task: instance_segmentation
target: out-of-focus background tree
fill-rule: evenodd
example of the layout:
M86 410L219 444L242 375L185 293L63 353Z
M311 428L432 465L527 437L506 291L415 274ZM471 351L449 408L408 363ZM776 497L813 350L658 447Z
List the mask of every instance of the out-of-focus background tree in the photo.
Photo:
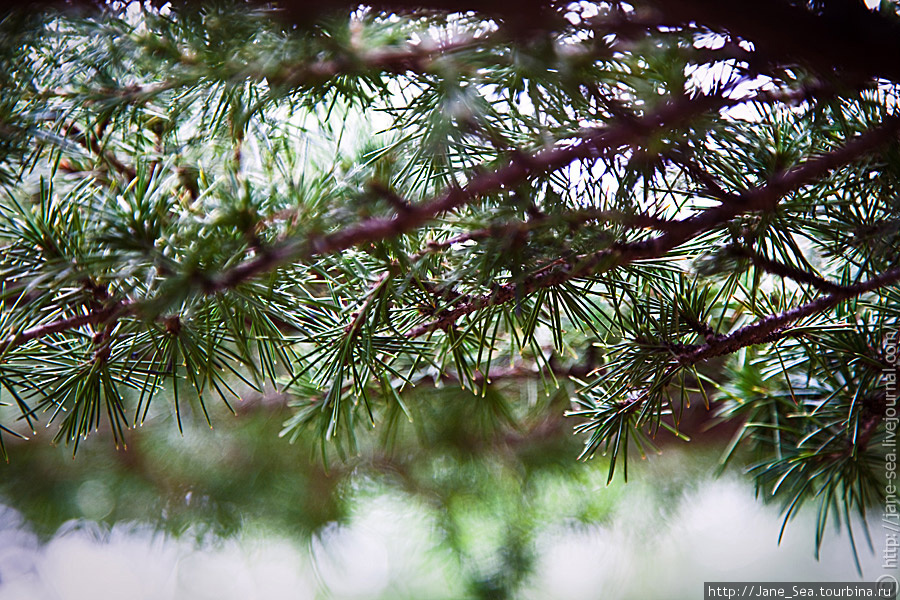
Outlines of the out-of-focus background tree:
M290 445L277 436L288 413L284 406L255 405L235 416L217 413L213 431L202 420L189 422L183 436L161 415L135 434L125 451L97 441L85 445L74 460L67 448L38 444L15 445L0 490L6 509L0 516L0 599L68 600L121 597L188 599L403 598L696 598L704 581L746 578L765 580L872 580L883 571L878 555L862 551L863 577L859 576L845 531L827 531L819 560L814 557L814 513L804 511L778 543L782 519L777 509L754 497L752 484L737 471L716 477L726 438L689 449L670 444L635 468L628 483L607 484L605 461L577 462L580 443L562 423L544 424L538 432L499 428L492 439L475 439L465 426L472 418L463 411L419 437L409 436L388 453L375 441L355 458L324 467L305 443Z

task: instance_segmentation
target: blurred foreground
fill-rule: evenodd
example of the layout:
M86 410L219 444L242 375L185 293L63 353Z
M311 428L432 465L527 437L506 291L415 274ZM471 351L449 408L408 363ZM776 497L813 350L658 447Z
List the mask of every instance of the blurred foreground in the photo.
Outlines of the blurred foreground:
M13 447L0 484L5 509L0 514L0 600L194 600L340 598L399 599L480 598L577 599L699 598L703 580L857 580L847 529L829 529L820 562L813 557L814 514L807 512L790 524L780 547L777 542L781 521L777 506L765 506L736 470L714 480L721 444L682 449L671 443L645 461L635 461L626 484L618 477L608 487L605 461L577 462L579 441L560 420L508 423L469 413L464 403L427 430L405 423L397 429L392 451L375 442L345 460L311 458L311 448L277 438L284 414L278 405L255 404L235 418L217 415L213 431L200 420L190 422L182 437L161 417L133 435L125 451L97 439L84 446L74 461L69 449L33 442ZM879 556L868 551L856 527L864 578L872 581L881 573ZM873 544L880 551L880 524L871 516ZM441 391L433 390L430 404L439 403Z
M349 500L352 507L347 523L329 525L305 543L278 533L249 527L228 539L207 537L204 541L166 536L145 525L125 523L106 528L87 521L74 522L62 528L50 541L42 545L11 509L0 516L0 599L5 600L94 600L130 598L137 600L293 600L309 598L451 598L504 597L504 592L480 593L470 585L480 575L497 572L509 550L498 543L507 532L497 530L504 516L473 523L467 532L477 550L464 561L448 545L435 509L395 490L382 489L379 493L361 489ZM774 508L761 506L744 483L729 479L699 483L670 498L649 483L628 486L605 520L591 525L550 517L534 533L530 574L524 578L515 597L583 599L700 598L703 580L747 580L852 581L857 579L848 542L832 534L818 563L811 554L812 520L805 518L792 525L780 547L775 546L781 519ZM879 571L877 557L867 553L862 558L867 580Z

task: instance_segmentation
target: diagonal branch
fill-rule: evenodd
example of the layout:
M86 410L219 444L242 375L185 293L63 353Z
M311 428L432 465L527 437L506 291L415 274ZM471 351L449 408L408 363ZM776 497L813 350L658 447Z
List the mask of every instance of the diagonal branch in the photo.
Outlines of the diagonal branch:
M747 346L773 341L786 333L789 325L803 318L824 312L844 301L878 289L900 283L900 268L895 268L871 279L857 284L842 287L832 293L787 311L766 317L755 323L746 326L730 334L718 337L708 343L678 355L678 362L683 365L691 365L703 360L734 352Z
M672 162L682 168L684 172L697 182L710 197L721 202L726 202L735 200L736 196L724 189L720 183L711 174L689 158L680 154L672 154L669 157Z
M741 215L759 212L771 212L785 195L813 182L830 171L855 160L895 138L900 130L900 119L892 117L885 120L881 126L863 133L836 150L814 158L786 172L774 176L767 184L744 192L733 201L703 211L691 217L670 223L663 234L645 241L618 244L608 249L568 261L560 267L520 283L510 283L500 287L494 292L448 312L440 318L412 329L406 334L409 339L448 327L461 317L489 306L501 304L543 288L558 285L570 280L628 264L635 261L659 258L678 246Z
M406 47L365 51L360 50L355 54L333 59L320 59L300 64L280 64L275 66L250 63L238 69L228 78L232 80L248 79L258 81L265 79L270 87L289 88L320 85L340 76L369 73L375 71L392 74L417 73L427 73L435 62L448 54L473 47L479 47L485 43L487 35L476 35L444 44L410 44ZM89 91L92 96L114 98L120 101L142 104L165 92L196 82L198 76L188 73L175 76L162 82L143 85L139 84L115 88L100 88ZM50 97L71 98L83 95L83 93L63 90L45 90L39 97ZM193 65L193 59L183 57L182 63Z
M578 141L564 143L528 156L520 156L505 166L474 176L467 186L449 189L426 203L413 206L391 218L371 218L336 232L303 240L290 240L271 248L261 248L258 256L202 283L204 293L211 294L234 288L244 282L289 263L395 237L418 227L441 215L466 205L485 195L511 187L533 176L558 170L576 160L602 156L623 146L633 144L661 129L682 126L707 111L745 102L750 99L716 96L682 97L665 104L637 122L616 123L604 128L587 130ZM681 221L668 222L662 235L645 241L619 244L609 249L568 261L560 261L523 284L509 284L445 313L441 318L412 329L406 336L412 338L449 326L461 317L491 305L501 304L541 288L558 285L572 279L641 260L661 257L672 249L742 214L772 210L786 193L809 183L832 169L852 161L893 138L900 129L900 119L890 117L881 126L864 133L837 150L810 160L790 171L776 176L766 185L741 194L738 200L709 209ZM135 300L124 300L113 307L31 328L0 342L0 351L5 352L30 340L89 324L100 324L136 312L141 304Z
M424 225L436 217L462 207L486 195L510 188L534 176L555 171L579 159L596 158L625 145L631 145L662 129L682 126L707 111L746 101L718 96L681 97L665 104L636 123L617 123L603 128L586 130L578 141L568 141L527 156L520 155L507 164L490 171L474 176L466 186L451 188L438 197L388 218L371 218L336 232L303 240L287 241L278 246L266 249L258 256L222 274L207 285L204 291L213 292L234 287L244 281L283 265L315 256L334 253L359 245L376 242L395 237Z
M536 218L526 221L511 221L503 223L493 224L487 227L462 234L440 241L429 241L424 249L411 256L410 260L414 262L426 255L438 252L464 242L500 238L515 239L549 223L567 224L572 227L583 225L592 221L616 223L630 229L654 229L664 232L673 221L646 214L604 209L587 208L574 210L558 214L539 214Z
M84 314L57 320L27 329L19 333L11 335L0 341L0 356L12 349L28 342L45 336L70 330L87 325L96 325L110 322L119 317L130 312L135 305L134 301L125 300L109 306L90 311Z
M110 165L121 175L128 181L135 179L136 175L135 168L122 162L113 152L103 147L102 142L88 130L83 132L73 123L64 127L64 134L66 138L76 141L82 147L87 151L106 161Z
M212 294L233 288L259 275L299 260L337 252L359 245L392 238L420 227L436 217L466 205L487 194L511 187L534 175L555 171L579 159L595 157L648 136L658 129L683 125L706 111L745 101L713 96L682 97L664 104L661 108L647 116L638 123L619 123L603 128L586 130L579 141L569 141L529 156L519 155L506 165L473 177L466 187L450 188L441 195L423 204L409 206L408 210L400 211L392 218L371 218L336 232L303 240L288 240L277 246L260 249L256 257L229 270L212 279L202 279L203 293ZM122 302L117 310L100 310L83 316L64 319L33 328L0 342L0 351L6 351L38 337L71 329L87 324L98 324L136 312L140 305L137 301Z
M367 73L378 71L392 74L419 73L428 73L435 61L445 56L464 49L484 46L488 36L482 35L475 35L455 41L439 44L423 43L419 45L408 44L407 47L361 51L349 56L333 59L324 59L284 68L280 74L266 78L268 83L273 86L292 88L310 85L319 85L339 76ZM247 76L259 77L259 70L251 69Z
M766 272L774 275L810 285L821 291L828 293L838 292L848 287L827 280L813 273L801 269L791 265L787 265L770 259L747 247L732 246L728 248L728 252L736 256L749 259L752 264Z

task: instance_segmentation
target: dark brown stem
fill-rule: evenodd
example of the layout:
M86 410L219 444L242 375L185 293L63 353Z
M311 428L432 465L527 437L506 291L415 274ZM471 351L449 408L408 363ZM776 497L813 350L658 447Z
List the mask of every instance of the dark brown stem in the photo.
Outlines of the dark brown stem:
M723 202L734 201L738 196L725 190L717 180L708 172L703 169L693 161L686 157L676 154L669 157L675 164L679 166L694 180L701 185L705 192L712 198Z
M747 247L733 246L728 251L734 255L744 257L750 260L753 265L768 273L809 285L827 293L835 293L847 288L843 286L829 281L817 275L790 265L786 265L770 259Z
M66 331L87 325L96 325L109 322L131 311L134 305L133 301L123 301L107 307L91 311L85 314L54 321L28 329L8 337L0 342L0 354L33 340L49 335Z
M584 132L581 141L551 148L531 155L527 161L518 161L474 177L465 188L451 188L437 198L390 218L372 218L337 232L303 241L288 242L271 249L261 249L259 256L205 283L204 292L210 294L233 288L256 276L298 259L337 252L355 246L391 238L421 226L437 216L453 210L487 194L507 188L535 175L554 171L577 159L594 158L635 142L661 128L681 126L704 112L744 101L716 96L705 96L697 98L680 97L641 119L639 126L627 123ZM412 338L446 327L465 315L490 305L504 303L536 290L640 260L660 257L681 244L742 214L771 211L785 194L810 183L830 170L854 160L897 136L900 120L890 117L880 126L855 138L839 149L811 160L789 171L775 176L765 185L741 194L738 200L707 210L687 219L667 223L665 233L646 241L619 244L609 249L561 263L524 283L520 290L515 283L498 287L495 291L447 312L441 318L413 329L406 336ZM136 301L123 301L111 307L34 327L0 342L1 353L28 341L88 324L105 322L134 311Z
M599 209L580 209L559 214L543 215L539 218L526 221L514 221L498 224L463 234L441 241L429 241L424 249L410 257L410 261L415 261L426 255L442 251L455 245L469 241L476 241L494 238L514 239L533 230L553 222L557 222L575 226L594 221L617 223L629 228L638 229L652 229L664 231L674 222L647 214L631 214L613 210Z
M720 337L708 343L678 355L679 364L689 365L721 355L732 353L744 347L773 341L785 334L789 325L803 318L824 312L851 298L900 282L900 268L896 268L861 283L843 287L839 290L793 309L777 314L768 316L755 323L746 326L728 335Z
M702 96L693 98L679 97L641 119L637 127L632 123L617 123L605 128L585 130L578 142L567 141L557 146L529 155L526 160L516 160L490 171L474 176L466 186L450 188L438 197L389 218L371 218L331 234L317 236L306 240L288 241L269 249L258 256L220 275L206 289L207 293L234 287L247 280L285 264L319 255L331 254L356 246L392 238L417 228L440 216L486 196L514 186L534 176L555 171L579 159L597 158L624 146L634 144L661 129L681 126L703 113L742 101L718 96Z
M568 261L560 267L520 284L510 283L472 302L449 311L440 318L412 329L406 335L413 338L447 327L463 316L492 305L504 303L541 288L557 285L576 278L608 270L639 260L659 258L678 246L741 215L753 213L774 211L780 199L788 193L811 183L833 169L853 161L896 137L900 127L900 119L890 117L879 127L858 136L834 151L814 158L788 171L776 175L766 184L737 195L735 201L705 210L684 220L672 222L665 233L646 241L618 244L609 249Z
M354 55L345 58L320 60L288 68L278 76L268 78L270 85L292 88L301 86L321 84L338 76L356 73L367 73L373 70L396 74L403 74L409 72L426 73L436 59L459 50L486 43L486 36L478 36L440 45L407 46L402 48L361 51ZM258 76L257 71L248 75Z
M117 172L129 181L133 180L136 176L136 172L134 168L124 163L116 157L114 153L102 147L100 140L90 135L90 132L82 132L75 124L71 124L64 128L64 135L68 138L76 142L85 149L108 163Z

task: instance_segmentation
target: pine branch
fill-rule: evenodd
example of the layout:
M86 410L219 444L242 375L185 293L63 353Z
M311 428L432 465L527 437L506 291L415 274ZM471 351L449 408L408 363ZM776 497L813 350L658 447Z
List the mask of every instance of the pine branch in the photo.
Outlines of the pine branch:
M573 364L568 367L561 366L551 357L543 370L532 364L524 363L518 363L508 366L491 368L486 375L479 370L473 373L472 383L477 387L487 384L492 385L500 382L540 378L542 372L552 374L555 379L583 378L595 372L599 366L593 356L586 356L583 362ZM445 371L439 375L438 380L444 384L463 384L465 379L457 373ZM420 390L423 386L436 383L435 378L426 375L410 385ZM552 349L545 349L548 353L552 353Z
M700 184L701 188L712 198L721 202L728 202L739 200L739 197L725 190L715 177L705 170L699 165L687 157L677 153L669 156L673 163L680 166L690 177Z
M460 208L489 194L510 188L534 176L555 171L576 160L603 156L623 146L631 145L663 129L682 126L707 111L748 101L715 96L684 97L665 103L662 107L641 119L639 123L615 123L606 128L585 130L575 142L569 141L528 156L523 156L493 170L475 175L465 187L450 188L441 195L420 205L411 205L409 209L390 218L371 218L336 232L303 240L288 241L276 246L263 249L258 257L221 274L208 284L204 291L211 292L231 288L247 280L285 264L395 237L424 225L434 218Z
M545 226L549 223L560 223L575 227L591 222L608 222L618 224L630 229L652 229L665 231L673 221L641 213L632 214L614 210L589 208L569 211L559 214L546 215L542 213L527 221L515 221L495 224L441 241L429 241L424 249L411 256L409 261L414 262L426 255L436 253L465 242L502 238L514 239Z
M428 73L435 61L462 50L479 47L488 42L488 35L476 35L459 40L442 44L409 44L406 48L367 50L355 48L346 56L336 59L321 59L295 64L280 64L275 66L254 64L239 67L229 75L229 79L256 81L266 80L270 87L293 89L301 87L322 85L337 77L381 72L389 74ZM86 95L94 99L109 98L124 103L144 104L165 92L196 83L203 73L198 69L197 75L183 74L164 81L141 85L137 84L115 88L104 87L87 91L43 90L39 96L77 100ZM182 63L190 65L195 61L184 56Z
M430 71L435 61L459 51L471 48L481 47L489 42L490 35L475 35L455 41L439 44L425 42L418 44L410 44L405 48L368 50L354 47L347 56L336 59L325 59L273 70L278 74L267 77L270 86L293 88L303 86L320 85L340 76L378 72L401 75L409 72L424 74ZM248 69L247 76L258 77L260 72L258 69Z
M111 151L102 147L100 140L88 132L83 132L74 124L70 124L64 127L64 135L69 139L75 141L84 148L84 149L110 164L114 169L128 181L133 180L136 176L136 170L131 166L125 164Z
M836 150L811 159L787 172L775 176L766 184L738 195L734 201L706 210L686 219L670 223L665 233L650 240L630 243L621 243L609 249L568 261L558 268L522 283L506 284L493 293L454 309L440 318L412 329L406 334L408 338L415 338L439 329L447 328L463 316L490 306L504 303L540 289L561 284L570 280L628 264L635 261L659 258L678 246L739 216L757 212L773 212L782 197L813 182L833 169L854 161L893 139L900 131L900 119L892 117L885 120L881 126L863 133Z
M714 399L733 422L756 423L744 435L762 451L759 480L788 490L788 517L806 497L825 496L819 520L841 503L860 509L880 492L871 463L884 428L883 336L897 327L899 150L900 119L893 117L900 93L898 25L854 0L644 0L600 4L435 0L436 13L411 0L358 6L338 0L344 13L288 31L245 3L198 14L178 3L163 9L97 2L97 19L59 13L28 20L29 34L2 56L0 203L1 384L29 425L44 408L62 422L58 438L76 442L108 421L116 441L165 385L171 391L180 428L185 382L200 405L215 391L226 401L238 379L261 391L285 379L296 403L285 431L295 437L310 425L326 439L352 440L363 424L400 419L407 384L449 382L490 392L465 407L465 428L474 408L489 419L513 414L501 396L523 378L572 378L580 384L576 397L555 396L550 431L559 427L555 401L575 400L588 455L609 450L612 466L669 421L708 380L724 394ZM676 261L719 251L742 267L715 282L679 269ZM794 238L803 238L840 273L856 273L854 285L808 266ZM754 345L771 345L731 370L701 364ZM762 274L801 285L791 300L761 291ZM582 364L557 363L554 357L566 350L588 357ZM298 3L317 19L335 7ZM744 117L726 108L751 103L757 110ZM730 405L728 389L755 390ZM369 110L394 121L382 131Z
M135 305L134 301L125 300L112 305L92 310L84 314L57 320L37 326L9 336L4 340L0 342L0 355L4 354L10 350L34 340L56 333L60 333L88 325L106 324L132 311Z
M755 323L746 326L728 335L720 336L708 343L677 356L679 364L689 365L718 356L732 353L746 346L771 342L788 333L788 325L801 319L828 311L844 301L900 282L900 268L896 268L866 281L842 287L834 292L805 304L778 314L768 316Z
M407 331L406 338L413 338L447 327L463 316L489 306L508 302L542 288L554 286L576 278L595 273L599 266L606 270L636 261L660 257L675 247L742 214L771 211L785 194L810 183L830 170L854 160L891 139L900 129L900 120L891 116L882 125L855 138L839 149L808 161L802 165L775 177L765 185L741 194L740 200L707 210L687 219L667 223L665 234L647 241L620 244L610 249L568 261L522 284L506 284L495 291L444 313L440 318ZM259 256L203 283L205 293L211 294L236 287L245 281L298 259L337 252L355 246L396 236L420 226L436 216L448 212L488 193L511 186L532 175L561 168L576 159L590 157L636 141L635 124L616 124L584 135L582 141L536 153L527 159L509 164L494 171L475 176L466 187L449 189L444 195L400 213L391 219L373 218L340 231L306 241L290 242L274 248L261 247ZM739 102L718 96L681 99L664 104L658 111L641 120L640 128L646 136L658 128L677 126L709 109ZM36 338L90 324L96 324L134 312L140 305L135 301L123 301L121 305L38 326L7 338L0 347L5 351Z
M749 259L752 264L766 272L784 278L810 285L821 291L828 293L835 293L849 288L832 282L817 275L793 266L784 264L770 259L749 248L740 246L731 246L726 251L731 254Z

